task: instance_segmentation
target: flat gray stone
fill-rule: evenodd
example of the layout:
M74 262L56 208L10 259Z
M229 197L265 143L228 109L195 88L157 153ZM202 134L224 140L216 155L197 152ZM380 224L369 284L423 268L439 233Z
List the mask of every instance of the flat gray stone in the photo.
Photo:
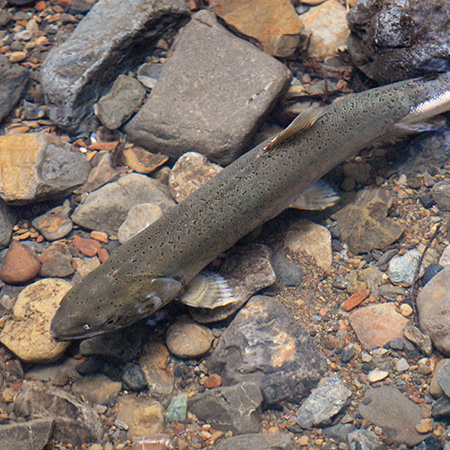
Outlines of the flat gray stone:
M0 441L2 450L42 450L46 445L50 439L54 420L51 418L42 418L20 423L14 423L6 425L0 425Z
M437 373L437 381L447 397L450 397L450 361L448 361L442 365L439 369Z
M50 51L41 69L41 83L50 112L51 119L62 128L75 131L86 116L92 112L92 107L99 97L107 92L117 75L129 68L135 67L149 55L160 38L168 38L186 21L189 13L184 1L180 0L111 0L96 3L67 40Z
M419 316L420 330L430 337L433 344L439 351L446 355L450 355L450 266L445 266L443 270L441 271L430 280L419 293L417 297L417 305Z
M383 430L384 434L397 444L404 444L409 446L413 446L418 444L428 437L428 434L419 434L414 427L423 419L421 413L420 407L403 395L400 391L393 387L389 386L383 386L378 388L369 389L364 396L359 406L359 410L363 418L373 424L380 426Z
M293 440L289 434L279 433L259 433L257 434L253 433L238 436L234 436L220 441L216 447L215 445L215 450L298 450L298 445Z
M436 203L438 207L441 211L450 211L450 184L446 179L436 184L432 187L431 192L433 199Z
M0 77L1 81L0 88L0 124L6 116L7 117L22 95L25 89L28 78L28 70L17 64L11 64L6 56L0 54Z
M125 220L129 211L133 206L144 203L152 203L160 207L163 211L175 205L168 188L159 181L144 175L132 173L121 178L117 182L112 182L102 187L96 191L90 194L87 200L76 208L72 216L72 221L78 225L94 230L103 231L109 234L117 235L119 227Z
M256 296L251 298L220 337L219 344L207 360L208 372L220 374L224 385L231 385L244 381L256 382L260 387L266 405L277 405L284 401L299 402L311 391L322 377L327 367L324 357L309 335L279 302L272 298L261 296Z
M249 382L244 382L231 386L207 390L203 393L196 395L189 400L188 406L189 410L201 420L205 421L210 424L213 428L224 431L231 431L235 434L255 433L259 431L261 412L261 407L263 399L259 388L257 384Z
M351 396L351 392L344 384L338 375L333 375L320 386L314 390L302 404L297 413L297 423L303 428L308 429L316 426L329 424L332 418L344 408Z
M101 98L94 107L94 111L104 126L109 129L114 130L118 128L129 119L140 105L146 94L146 89L139 81L132 77L124 75L119 75L108 94Z
M235 36L218 23L213 13L203 10L196 14L191 22L181 30L174 44L174 53L164 66L160 77L144 106L125 128L131 140L148 149L162 152L175 159L187 151L194 151L204 154L209 160L222 164L228 164L239 156L246 148L261 118L270 110L280 93L288 86L291 76L286 67L274 58L258 49L253 45Z

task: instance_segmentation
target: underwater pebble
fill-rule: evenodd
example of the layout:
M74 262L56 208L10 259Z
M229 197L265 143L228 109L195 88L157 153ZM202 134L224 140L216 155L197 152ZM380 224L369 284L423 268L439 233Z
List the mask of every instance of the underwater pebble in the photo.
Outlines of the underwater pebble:
M36 276L39 272L41 264L35 252L28 246L17 241L12 241L3 261L3 266L0 272L0 277L5 283L14 284L19 284L27 282Z

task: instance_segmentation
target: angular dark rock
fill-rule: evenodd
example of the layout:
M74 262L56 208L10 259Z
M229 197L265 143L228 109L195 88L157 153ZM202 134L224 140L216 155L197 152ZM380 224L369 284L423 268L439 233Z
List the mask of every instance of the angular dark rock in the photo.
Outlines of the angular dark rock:
M435 72L444 72L450 70L450 39L448 31L450 24L450 10L447 0L432 0L424 2L420 0L414 0L398 2L394 0L360 0L348 15L348 22L351 33L348 42L349 51L356 66L368 76L381 83L387 83Z
M254 296L238 314L222 335L218 345L207 361L209 371L220 375L224 385L231 385L244 381L249 381L259 384L266 405L276 405L284 401L298 402L309 393L323 375L327 367L325 359L306 331L295 320L280 303L272 298L261 296Z
M50 439L54 420L51 418L41 418L19 423L15 423L4 425L0 425L0 444L2 450L42 450L46 445Z
M182 23L186 21L189 14L187 8L182 0L132 0L125 2L118 0L96 3L77 27L69 39L51 50L42 67L41 74L41 81L47 104L50 109L50 117L57 124L63 128L74 131L78 129L84 118L92 112L92 107L99 97L107 92L113 81L122 71L138 65L152 51L158 39L170 37Z
M197 13L192 20L179 34L174 44L174 53L164 66L160 77L144 106L125 128L131 140L151 151L156 150L175 158L188 151L194 151L204 154L210 161L227 164L234 160L244 151L260 120L271 109L279 94L287 87L291 75L284 65L251 44L233 35L218 23L213 13L204 10Z
M253 433L235 436L220 441L214 450L297 450L298 446L288 434L280 433Z
M232 386L219 388L208 390L193 397L189 400L188 407L198 418L211 424L213 428L225 431L231 431L235 434L255 433L259 431L261 412L262 397L261 392L257 384L250 382L243 382Z
M15 400L14 409L15 414L20 417L24 417L39 418L46 417L54 419L54 425L52 438L63 443L69 443L75 446L80 446L87 442L96 442L101 440L103 436L103 428L102 423L97 413L90 407L85 404L80 402L72 395L59 388L35 381L25 381Z
M6 56L0 54L0 78L1 82L0 87L0 124L4 118L8 115L20 98L25 89L28 78L28 70L17 64L11 64Z
M16 215L13 209L6 204L3 200L0 200L0 249L8 246L10 241L13 229L17 219Z

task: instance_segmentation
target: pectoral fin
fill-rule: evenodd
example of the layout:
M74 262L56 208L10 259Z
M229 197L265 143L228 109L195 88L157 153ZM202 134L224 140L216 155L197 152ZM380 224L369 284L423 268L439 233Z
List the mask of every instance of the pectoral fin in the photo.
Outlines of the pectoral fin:
M232 303L237 300L234 297L233 290L229 287L226 279L217 273L204 271L197 275L189 284L186 289L181 295L178 300L187 305L199 308L214 308Z
M334 205L340 198L329 184L323 180L319 180L318 182L310 186L301 192L295 199L290 206L291 208L307 210L322 210Z
M286 129L285 129L273 139L269 143L263 150L263 152L269 152L287 142L306 130L315 124L315 122L325 114L325 108L313 108L311 107L306 110L297 116Z

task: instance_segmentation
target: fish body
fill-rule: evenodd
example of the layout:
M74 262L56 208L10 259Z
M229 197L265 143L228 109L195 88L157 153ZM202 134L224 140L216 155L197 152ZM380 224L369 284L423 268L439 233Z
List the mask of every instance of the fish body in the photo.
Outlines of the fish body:
M234 245L237 241L293 204L301 192L343 161L355 155L363 148L391 133L393 129L418 122L450 109L450 72L436 76L400 82L349 96L314 113L308 112L303 122L299 117L284 131L272 141L260 144L228 166L208 182L175 207L169 210L158 220L115 251L108 260L72 288L63 299L51 325L51 334L60 339L83 338L129 325L148 316L182 293L191 280L221 253Z

